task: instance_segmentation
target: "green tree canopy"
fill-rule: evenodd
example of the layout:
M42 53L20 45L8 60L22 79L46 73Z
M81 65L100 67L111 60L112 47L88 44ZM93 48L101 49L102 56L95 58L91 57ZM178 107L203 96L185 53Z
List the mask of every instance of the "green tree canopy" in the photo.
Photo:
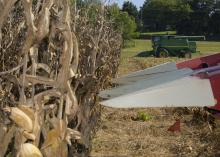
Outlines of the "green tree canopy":
M212 36L216 34L219 34L219 30L220 24L218 21L220 20L219 18L219 14L216 10L217 7L218 9L218 1L214 0L183 0L186 4L190 5L192 11L188 19L181 19L176 28L177 28L178 32L182 34L195 35L201 35Z
M146 0L140 11L141 19L142 19L145 30L153 31L157 31L169 29L176 29L179 34L190 35L199 35L214 36L220 38L220 0Z
M138 17L138 12L137 8L133 3L129 1L125 1L123 4L122 9L122 11L126 12L131 16L135 18L137 21Z
M213 10L214 7L217 1L215 0L184 0L184 2L189 4L191 6L192 10L196 11L200 11L199 10L204 12L205 11L211 12L209 11Z
M120 12L120 15L118 19L117 20L120 24L122 28L123 32L122 35L124 40L127 40L132 38L132 36L136 30L137 26L134 18L130 16L129 16L127 12Z
M121 11L119 7L118 8L117 4L112 4L114 5L109 6L109 17L113 19L115 23L115 27L119 27L119 29L121 29L123 40L128 40L132 38L132 36L136 30L137 29L137 25L136 24L135 19L134 17L129 15L128 12Z
M188 17L189 13L191 10L189 4L184 3L182 0L165 0L167 1L161 0L146 0L141 10L142 18L143 18L143 22L145 26L151 29L158 30L165 30L168 25L171 27L175 27L176 23L180 20L178 19L184 19Z

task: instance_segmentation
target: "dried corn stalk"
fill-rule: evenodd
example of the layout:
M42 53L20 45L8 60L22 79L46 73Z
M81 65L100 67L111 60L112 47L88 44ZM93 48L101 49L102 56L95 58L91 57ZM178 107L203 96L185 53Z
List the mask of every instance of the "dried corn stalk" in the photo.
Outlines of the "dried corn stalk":
M98 119L99 112L97 92L108 84L108 80L116 74L119 61L119 57L121 44L121 37L119 32L112 27L112 22L105 15L105 7L101 5L90 5L77 9L70 5L70 0L1 0L0 5L0 100L1 104L0 111L0 150L0 156L4 156L9 155L21 157L32 156L47 157L88 156L91 147L90 145L91 135Z

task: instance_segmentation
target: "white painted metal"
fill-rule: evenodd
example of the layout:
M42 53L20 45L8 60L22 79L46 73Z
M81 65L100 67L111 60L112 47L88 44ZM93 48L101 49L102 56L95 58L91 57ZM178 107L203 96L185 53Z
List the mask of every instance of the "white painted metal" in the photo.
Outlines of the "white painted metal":
M160 74L163 73L177 70L176 63L174 62L169 62L164 64L163 64L149 68L139 71L131 73L127 75L123 76L119 78L114 79L112 82L118 84L125 85L123 84L128 84L138 81L142 79L145 79L149 77L155 76L155 77Z
M159 85L172 81L191 75L194 72L190 69L181 69L179 70L174 71L158 74L157 76L153 76L149 77L146 79L141 80L132 84L127 85L123 86L119 86L119 87L108 90L107 90L100 92L99 96L106 99L112 98L127 94L135 92L141 90L149 88L155 86Z
M215 105L215 101L212 90L210 82L208 79L202 79L195 77L188 76L180 79L150 88L145 89L132 93L118 97L105 101L101 102L102 105L110 107L119 108L134 108L155 107L193 107L200 106L198 107L209 106L213 106Z

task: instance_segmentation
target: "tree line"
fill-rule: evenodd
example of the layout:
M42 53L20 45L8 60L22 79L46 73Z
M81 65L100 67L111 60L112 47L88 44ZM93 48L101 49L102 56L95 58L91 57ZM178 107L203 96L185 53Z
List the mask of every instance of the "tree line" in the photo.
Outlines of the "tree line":
M144 4L139 9L130 1L125 1L122 6L122 8L119 7L117 3L112 3L107 5L108 10L107 15L113 22L115 28L121 30L122 36L124 40L129 40L135 38L139 36L140 32L149 32L168 31L172 30L177 31L177 34L188 35L204 35L208 38L219 39L220 37L220 0L162 0L145 0ZM72 2L76 2L78 8L82 8L92 3L95 4L100 4L103 0L72 0ZM89 15L93 15L92 13Z
M141 32L158 31L172 30L176 30L178 34L191 35L206 35L207 37L218 38L220 37L220 0L165 0L167 1L161 0L145 0L143 6L138 10L136 6L132 2L128 1L124 2L121 11L126 12L133 18L136 24L137 31Z

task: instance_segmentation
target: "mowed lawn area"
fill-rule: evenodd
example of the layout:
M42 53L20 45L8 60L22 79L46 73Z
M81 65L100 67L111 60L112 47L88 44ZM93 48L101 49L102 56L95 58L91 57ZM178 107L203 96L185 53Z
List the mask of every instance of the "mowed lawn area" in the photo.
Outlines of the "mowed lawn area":
M176 61L176 62L184 60L183 58L174 57L164 58L156 58L152 56L146 57L138 57L137 55L143 52L143 54L148 53L152 50L151 43L151 41L149 40L135 40L135 47L125 48L122 50L121 57L121 64L119 68L119 75L127 74L127 73L138 70L153 66L170 61ZM200 41L198 42L197 43L198 51L200 51L200 53L197 53L193 55L193 57L197 57L198 56L212 54L218 52L220 52L220 42L206 41Z

